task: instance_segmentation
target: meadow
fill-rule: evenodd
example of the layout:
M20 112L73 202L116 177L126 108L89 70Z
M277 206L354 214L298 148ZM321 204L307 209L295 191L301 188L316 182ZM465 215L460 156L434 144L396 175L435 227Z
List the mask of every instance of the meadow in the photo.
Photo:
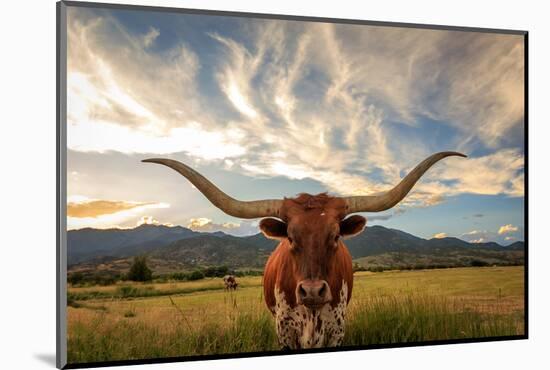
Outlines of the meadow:
M110 286L70 287L68 293L68 363L79 363L165 357L279 350L273 320L263 301L261 276L239 278L239 289L234 292L225 292L221 278L206 279L190 282L143 283L119 283ZM519 266L375 272L359 272L355 273L352 299L348 308L344 346L369 345L519 335L524 335L524 268Z

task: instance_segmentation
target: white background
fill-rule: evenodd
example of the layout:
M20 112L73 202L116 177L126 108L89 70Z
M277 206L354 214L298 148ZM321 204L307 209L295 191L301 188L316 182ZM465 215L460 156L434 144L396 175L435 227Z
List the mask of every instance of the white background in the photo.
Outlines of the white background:
M22 1L11 0L2 3L0 30L1 69L0 132L0 223L2 233L0 239L0 339L0 367L32 369L53 368L55 361L55 136L55 4L54 0ZM547 220L549 176L549 122L547 112L550 96L547 92L550 46L548 10L544 8L545 1L406 1L366 1L340 0L328 2L287 0L256 1L252 0L141 1L127 0L135 4L346 18L496 28L510 28L530 31L529 59L530 165L529 257L530 283L530 340L518 341L363 351L340 353L228 360L141 366L131 369L205 369L215 366L222 369L297 368L333 369L348 365L361 369L401 368L444 369L490 369L548 368L550 343L548 269L550 263Z

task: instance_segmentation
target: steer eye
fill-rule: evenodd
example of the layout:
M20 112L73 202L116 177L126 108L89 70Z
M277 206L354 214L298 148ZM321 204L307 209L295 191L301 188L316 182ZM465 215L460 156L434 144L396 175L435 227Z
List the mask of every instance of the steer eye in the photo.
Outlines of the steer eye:
M290 237L288 237L288 240L290 244L293 244L293 239Z

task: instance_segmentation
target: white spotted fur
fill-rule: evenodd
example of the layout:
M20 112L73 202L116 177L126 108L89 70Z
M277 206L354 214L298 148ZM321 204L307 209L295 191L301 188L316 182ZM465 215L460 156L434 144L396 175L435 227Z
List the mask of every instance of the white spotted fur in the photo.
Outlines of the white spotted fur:
M345 314L347 304L348 292L347 284L344 280L339 295L340 299L338 305L332 308L330 304L325 304L321 309L312 310L302 305L298 305L292 309L287 303L285 299L284 293L276 289L275 293L276 305L274 308L277 334L279 339L280 345L291 349L308 348L333 347L341 344L344 336Z

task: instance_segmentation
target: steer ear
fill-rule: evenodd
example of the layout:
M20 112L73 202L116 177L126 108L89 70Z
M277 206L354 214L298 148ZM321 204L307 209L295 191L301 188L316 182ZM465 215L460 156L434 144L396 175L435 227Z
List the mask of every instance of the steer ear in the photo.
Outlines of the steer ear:
M286 223L280 221L273 218L265 218L260 221L259 226L262 232L267 238L276 239L281 239L287 237L287 227Z
M340 235L346 237L351 237L356 235L363 231L367 220L363 217L358 215L354 215L347 218L340 222Z

